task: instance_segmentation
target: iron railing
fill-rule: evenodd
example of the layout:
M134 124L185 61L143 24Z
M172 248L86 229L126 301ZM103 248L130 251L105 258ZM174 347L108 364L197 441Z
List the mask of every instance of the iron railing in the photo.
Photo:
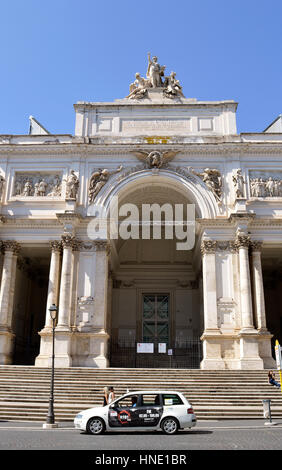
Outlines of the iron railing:
M200 368L200 363L203 357L202 350L202 343L200 338L195 338L178 342L171 345L167 345L166 353L158 353L158 342L154 341L154 353L141 353L137 352L137 342L127 339L111 340L110 345L109 358L111 367L132 368L168 368L191 369L196 369ZM172 354L168 355L168 350L171 350Z

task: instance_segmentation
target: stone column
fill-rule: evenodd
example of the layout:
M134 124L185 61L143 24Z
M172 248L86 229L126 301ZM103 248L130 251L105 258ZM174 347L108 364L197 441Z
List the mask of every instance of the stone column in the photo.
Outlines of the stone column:
M52 329L52 322L49 310L50 306L54 304L58 307L59 286L60 278L60 266L61 262L60 258L61 252L61 242L57 241L50 242L51 252L51 257L49 275L48 293L47 296L46 311L45 328Z
M14 335L11 330L12 314L14 295L14 291L17 257L20 246L17 242L13 241L3 241L4 256L2 278L0 292L0 364L11 364L12 360L13 345Z
M76 243L76 238L72 235L68 234L62 236L63 253L61 275L59 300L58 319L56 330L55 343L55 367L70 367L72 364L72 356L71 345L73 334L70 323L71 319L72 282L73 276L73 255L72 251Z
M264 291L261 259L262 242L256 241L251 241L250 247L251 249L251 267L253 286L253 298L254 314L259 335L259 352L260 356L263 360L265 368L271 368L275 367L275 362L272 357L271 344L272 335L267 331Z
M261 259L261 251L262 243L257 241L252 241L250 246L251 250L251 266L253 283L254 303L253 301L254 309L254 313L258 330L266 331L266 320L265 307L264 292L262 272Z
M240 283L241 311L241 330L243 331L254 330L252 300L251 281L250 277L249 256L249 252L250 236L243 234L238 234L235 242L238 249L239 255L239 261L240 277L239 275Z
M57 327L56 330L69 331L70 327L70 318L71 296L72 274L72 251L75 238L70 235L63 235L62 238L63 254L61 276L60 292L59 307Z
M203 369L224 369L225 367L221 354L221 347L220 332L218 327L217 310L217 299L216 276L216 241L212 240L203 240L201 247L203 276L203 291L204 313L204 332L201 338L203 342L203 351L204 357L200 367Z
M258 333L254 327L252 301L252 295L249 260L249 254L250 238L246 233L240 232L237 235L235 243L238 249L239 255L239 268L240 272L239 275L240 287L241 309L241 330L238 335L240 342L240 369L263 369L263 361L259 354L259 342Z
M50 306L54 303L58 308L59 285L60 281L61 247L61 241L50 241L51 252L51 256L49 272L49 280L46 307L45 327L39 332L41 338L40 345L40 352L35 361L35 366L47 367L51 365L52 345L52 322L49 310Z
M107 332L107 312L108 290L108 261L110 250L109 245L107 241L94 241L96 254L95 265L94 305L94 309L95 353L95 362L96 366L101 368L108 367L108 360L107 356L109 336Z

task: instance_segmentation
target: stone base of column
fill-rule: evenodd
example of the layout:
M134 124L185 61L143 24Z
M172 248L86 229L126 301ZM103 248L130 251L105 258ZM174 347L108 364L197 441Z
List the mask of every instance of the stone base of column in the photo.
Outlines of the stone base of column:
M71 346L72 337L73 333L68 331L60 332L55 331L55 367L72 367ZM37 357L35 361L35 367L51 367L52 361L52 331L46 328L40 331L39 334L41 337L40 349L40 353Z
M258 342L259 348L259 354L263 361L264 367L266 369L276 369L276 362L274 358L272 356L271 339L273 336L266 330L259 330L259 344Z
M109 361L107 356L108 344L109 335L105 332L79 332L75 333L73 360L73 366L82 367L86 367L105 368L109 367Z
M248 333L242 330L238 336L240 343L240 369L245 370L260 370L264 369L264 364L262 359L259 354L259 340L257 331L252 332L251 328Z
M200 365L200 369L213 370L225 369L225 364L222 358L221 351L221 345L222 341L220 333L216 330L214 331L205 331L201 338L203 342L203 355L204 357Z
M8 365L12 364L13 358L14 342L15 336L12 332L8 331L0 331L0 364L3 365Z

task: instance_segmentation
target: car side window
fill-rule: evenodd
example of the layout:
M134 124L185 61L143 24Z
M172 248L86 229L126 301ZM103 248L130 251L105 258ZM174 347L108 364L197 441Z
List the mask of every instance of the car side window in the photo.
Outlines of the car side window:
M115 402L114 406L120 408L127 408L132 407L133 401L133 396L128 396L121 399L117 402Z
M145 407L152 406L159 406L160 404L160 398L159 394L144 394L142 395L141 406L147 406Z
M164 406L181 405L183 405L183 402L179 395L173 394L163 394L163 402Z

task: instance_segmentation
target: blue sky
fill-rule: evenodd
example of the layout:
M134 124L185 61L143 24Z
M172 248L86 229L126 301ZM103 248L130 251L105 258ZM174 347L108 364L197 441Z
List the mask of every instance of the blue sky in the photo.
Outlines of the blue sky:
M80 100L91 101L112 101L127 95L129 84L133 81L135 72L146 73L148 51L158 56L160 64L166 65L166 72L175 71L182 85L185 96L205 100L233 99L239 102L237 117L238 132L260 132L282 112L282 49L281 42L282 20L282 1L242 0L192 0L163 1L157 0L118 0L15 0L1 1L0 53L1 61L0 86L1 93L0 134L28 134L29 125L28 116L33 115L52 133L74 133L74 103Z

